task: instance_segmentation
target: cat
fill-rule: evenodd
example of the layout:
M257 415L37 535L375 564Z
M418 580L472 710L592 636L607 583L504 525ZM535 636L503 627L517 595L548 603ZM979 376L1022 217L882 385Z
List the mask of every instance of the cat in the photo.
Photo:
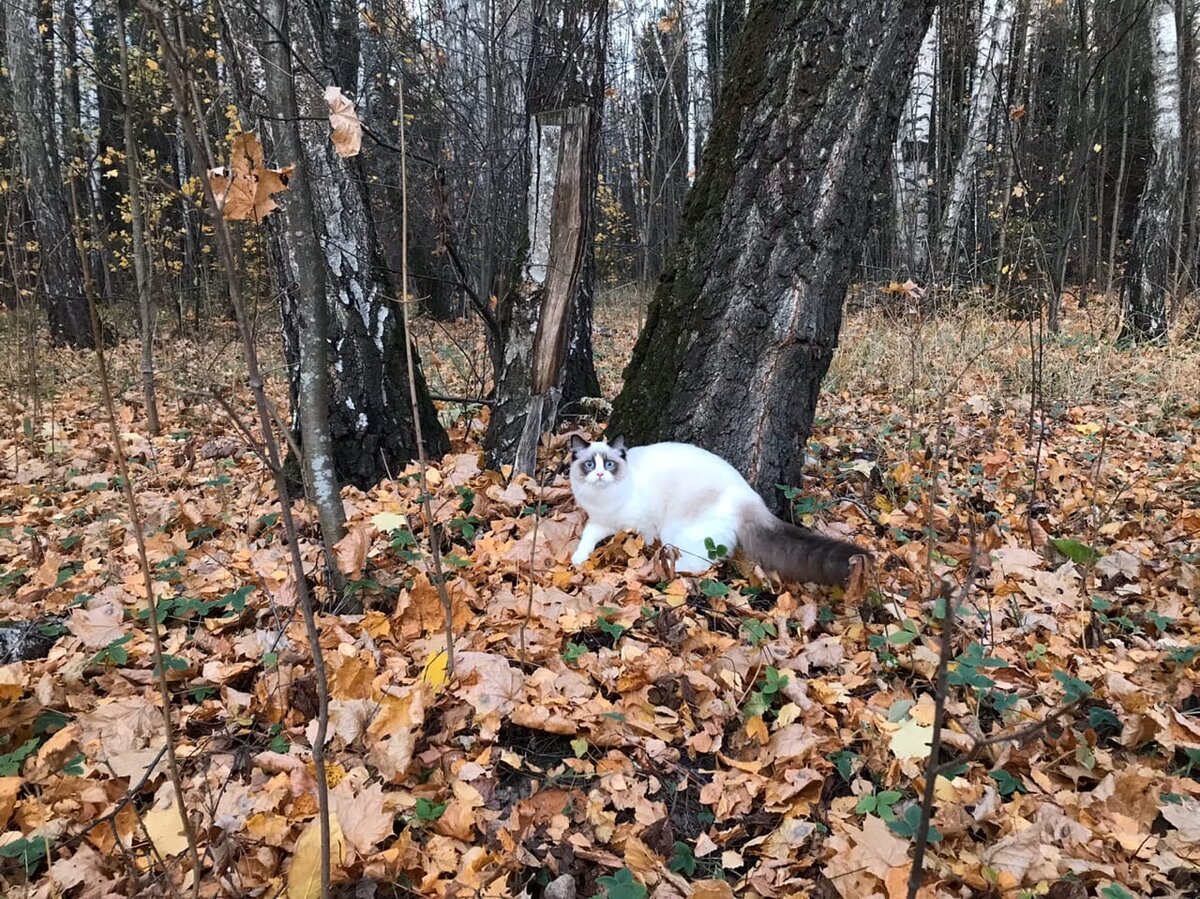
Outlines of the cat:
M627 449L622 437L590 443L573 434L570 443L572 458L569 477L576 502L589 515L571 562L578 567L586 561L598 543L621 530L634 530L648 542L656 539L679 550L676 572L696 575L711 566L720 547L729 555L739 548L745 556L789 582L844 583L849 575L851 558L869 555L856 544L827 537L778 519L735 468L715 454L689 443L663 442Z

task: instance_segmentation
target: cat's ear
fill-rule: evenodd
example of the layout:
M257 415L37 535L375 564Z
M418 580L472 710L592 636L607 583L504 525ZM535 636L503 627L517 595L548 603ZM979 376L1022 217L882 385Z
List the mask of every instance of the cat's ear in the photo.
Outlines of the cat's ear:
M624 458L626 454L626 447L623 435L619 435L607 441L609 447L613 450L619 453L622 458Z
M573 455L574 454L581 450L586 448L589 446L588 442L584 440L576 434L572 434L569 443L569 448Z

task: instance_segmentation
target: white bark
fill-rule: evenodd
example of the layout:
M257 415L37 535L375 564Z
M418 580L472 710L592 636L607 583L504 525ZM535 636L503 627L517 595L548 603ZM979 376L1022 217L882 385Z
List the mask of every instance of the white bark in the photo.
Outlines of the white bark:
M986 151L989 126L1002 81L1002 70L1007 59L1014 16L1014 0L984 0L974 72L974 84L966 138L953 177L940 236L941 263L945 266L951 266L961 241L963 217L977 173Z
M551 216L558 172L562 125L543 123L535 119L530 122L530 178L527 197L530 249L526 272L526 279L536 284L543 284L546 278L550 254Z
M894 145L896 221L898 243L912 275L923 273L927 268L929 246L928 198L931 155L930 141L939 40L939 18L936 11L920 48Z
M1181 196L1179 187L1182 179L1179 51L1174 0L1152 0L1149 22L1153 105L1152 144L1153 158L1140 201L1126 289L1126 320L1122 335L1123 339L1163 339L1167 332L1165 295L1170 278Z

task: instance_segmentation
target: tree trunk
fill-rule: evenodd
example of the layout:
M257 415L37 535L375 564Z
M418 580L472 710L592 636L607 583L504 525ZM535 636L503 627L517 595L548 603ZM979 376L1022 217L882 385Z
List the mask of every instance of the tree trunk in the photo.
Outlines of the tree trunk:
M579 398L583 389L599 393L591 358L591 285L580 288L581 279L595 271L584 250L594 235L598 153L598 122L603 101L607 0L591 0L580 4L551 0L535 17L527 100L530 117L530 178L527 190L528 253L521 283L504 298L499 311L500 347L494 404L485 443L492 467L513 462L515 471L533 472L538 437L553 424L564 384Z
M417 455L405 355L406 334L378 244L360 168L337 155L329 136L328 106L322 92L332 82L320 25L331 17L324 0L287 3L289 52L319 78L306 76L293 81L299 116L297 126L302 154L294 159L277 158L279 163L302 163L307 173L314 228L323 280L332 368L327 416L336 481L351 482L363 490L400 471ZM261 70L250 53L239 63L236 44L226 54L238 83L237 94L249 118L275 119L278 111L261 108L256 98L272 64L269 55L263 55ZM294 349L288 379L296 408L307 385L302 381L300 345L309 322L296 315L284 315L285 345ZM428 455L437 458L449 448L419 368L415 374ZM266 43L278 39L248 3L223 7L230 20L222 25L229 35L261 34ZM277 274L280 283L292 283L291 266ZM302 244L291 249L303 253ZM286 256L280 251L277 264Z
M1179 60L1174 0L1153 0L1149 20L1153 107L1152 146L1153 156L1139 202L1138 213L1124 289L1124 320L1119 342L1165 341L1168 329L1165 296L1171 273L1173 248L1181 200L1179 186L1182 175Z
M871 197L883 176L908 85L895 72L911 72L937 0L824 0L764 0L753 6L732 60L699 178L690 193L678 248L660 284L615 405L612 428L641 443L672 439L696 443L731 461L770 503L777 505L776 484L798 483L821 381L836 347L844 298L867 228Z
M939 39L936 15L928 29L922 42L904 106L893 151L895 162L895 182L896 238L900 258L912 278L925 278L928 269L930 232L928 217L928 200L932 147L930 142Z
M127 24L119 1L116 5L119 40L120 75L121 93L123 106L125 164L128 186L133 262L141 326L141 373L148 432L153 435L160 433L155 387L153 345L154 318L151 297L151 271L146 252L137 143L135 133L128 53L125 38Z
M266 0L263 11L268 31L262 50L269 102L282 114L270 120L272 142L277 153L296 165L288 194L281 203L284 225L278 242L290 277L283 297L294 300L286 304L284 320L296 336L298 362L296 402L306 492L316 508L330 572L337 570L332 548L343 535L345 518L333 456L333 447L329 429L330 393L326 280L321 247L316 237L312 179L298 130L298 115L285 0Z
M985 0L974 70L975 79L967 132L954 173L939 238L941 264L948 273L954 268L965 242L964 214L980 169L980 164L987 150L989 125L1002 82L1002 71L1006 63L1014 16L1013 0Z
M40 255L40 283L47 302L51 338L54 344L89 348L93 342L83 285L81 262L77 255L71 223L63 190L63 174L54 122L52 84L47 75L44 50L40 36L37 0L6 0L5 25L9 72L13 95L13 110L24 178L28 185L27 197L34 220Z

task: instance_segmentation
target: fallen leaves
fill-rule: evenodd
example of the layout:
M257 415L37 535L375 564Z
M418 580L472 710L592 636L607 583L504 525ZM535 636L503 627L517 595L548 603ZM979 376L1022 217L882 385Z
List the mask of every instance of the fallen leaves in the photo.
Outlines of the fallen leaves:
M998 743L935 784L935 828L921 899L1047 889L1071 875L1093 895L1111 883L1144 896L1181 877L1200 837L1196 715L1200 521L1188 504L1197 452L1185 419L1066 405L1046 422L1042 491L1031 523L1027 406L968 378L945 406L955 426L941 457L923 448L941 424L924 408L896 410L885 390L825 396L831 422L815 434L802 518L819 517L868 544L879 560L854 595L803 589L785 593L726 568L702 580L667 576L657 549L627 535L601 546L583 572L565 564L582 521L547 456L538 481L481 471L479 449L456 431L457 452L430 465L431 506L441 529L455 629L455 676L448 674L443 606L430 569L415 467L367 493L347 488L348 531L337 558L365 613L345 616L330 602L318 618L331 691L326 765L336 823L336 878L407 882L423 896L510 896L540 870L592 896L611 882L661 898L784 897L831 887L843 896L905 896L911 855L910 825L931 746L932 691L946 596L956 595L972 556L966 521L973 520L980 572L961 610L942 760L986 738L1040 721L1070 695L1081 701L1051 729L1018 744ZM97 452L82 393L64 389L55 450L0 435L3 471L0 617L37 619L50 635L46 657L0 668L0 771L0 847L24 852L46 833L55 847L28 879L34 891L53 884L77 899L94 883L124 898L134 893L117 879L125 846L146 864L154 847L182 886L181 829L170 798L135 551L109 461ZM252 452L180 452L183 431L196 447L244 444L224 423L177 408L161 439L141 440L134 411L123 426L145 505L189 810L227 881L205 867L205 890L312 895L315 868L315 682L266 472ZM328 599L311 510L298 503L302 555L319 599ZM862 454L862 421L905 423L871 436L872 456ZM851 489L862 495L816 514L820 502ZM11 862L0 862L0 892L13 883ZM114 824L71 837L108 813ZM930 466L944 482L930 504Z

